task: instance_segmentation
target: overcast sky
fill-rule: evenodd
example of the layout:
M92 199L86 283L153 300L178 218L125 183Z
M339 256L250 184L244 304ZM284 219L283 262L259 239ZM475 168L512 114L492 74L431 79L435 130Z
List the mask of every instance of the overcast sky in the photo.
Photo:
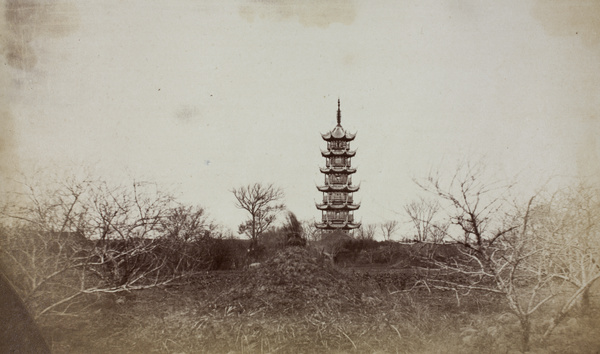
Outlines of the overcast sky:
M343 127L358 134L352 146L358 150L352 164L359 168L353 180L362 184L355 198L363 202L356 216L367 224L394 218L403 220L402 209L417 193L411 178L426 176L433 167L450 173L459 160L483 160L499 179L517 175L531 186L553 175L572 176L599 172L600 42L600 1L328 1L120 1L114 0L30 5L6 4L3 9L3 67L0 82L7 89L0 93L2 109L2 169L7 175L17 169L26 170L34 166L62 170L85 165L105 179L143 179L157 182L176 191L182 201L204 206L217 221L234 229L246 216L235 208L231 188L254 182L272 182L284 188L287 206L302 220L320 216L313 203L321 198L315 186L323 182L318 167L325 164L318 149L326 147L319 135L335 127L337 99L341 99Z

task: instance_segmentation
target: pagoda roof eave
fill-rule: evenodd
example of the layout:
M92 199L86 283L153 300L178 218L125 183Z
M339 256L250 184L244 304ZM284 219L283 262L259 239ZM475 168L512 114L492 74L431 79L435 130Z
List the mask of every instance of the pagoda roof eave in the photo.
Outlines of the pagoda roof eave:
M316 203L316 206L318 210L347 210L352 211L356 210L360 208L360 203L358 204L345 204L347 203L341 204L325 204L327 203L320 204Z
M337 156L342 157L354 157L356 154L356 150L345 150L341 151L325 150L321 150L321 153L323 157Z
M361 225L361 223L352 223L348 222L340 223L340 224L328 222L329 223L315 223L315 227L319 228L320 229L345 229L347 230L359 228Z
M334 173L351 174L355 173L357 170L354 168L349 168L343 167L339 168L325 167L321 167L320 169L321 173Z
M327 185L323 186L317 186L317 189L321 192L350 192L350 193L358 191L360 187L358 186L349 186L345 185L338 188L334 186L330 185Z
M353 134L347 133L340 137L336 137L331 134L331 132L329 132L325 134L321 134L323 140L328 141L353 141L355 138L356 134Z
M330 131L324 134L321 134L322 138L327 141L334 141L332 140L341 141L351 141L355 139L356 133L353 134L346 131L345 131L338 121L338 124Z

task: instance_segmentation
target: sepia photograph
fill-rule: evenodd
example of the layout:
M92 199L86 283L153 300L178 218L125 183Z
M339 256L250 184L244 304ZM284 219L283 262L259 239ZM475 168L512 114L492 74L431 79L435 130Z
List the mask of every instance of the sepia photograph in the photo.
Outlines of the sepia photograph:
M0 353L600 353L600 0L377 0L202 0L0 0Z

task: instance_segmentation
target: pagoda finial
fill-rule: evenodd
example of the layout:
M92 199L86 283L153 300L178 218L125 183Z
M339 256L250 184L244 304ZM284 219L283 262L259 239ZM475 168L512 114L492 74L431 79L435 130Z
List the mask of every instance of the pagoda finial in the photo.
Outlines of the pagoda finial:
M338 97L338 102L337 119L337 124L340 125L341 125L341 113L340 104L340 100Z

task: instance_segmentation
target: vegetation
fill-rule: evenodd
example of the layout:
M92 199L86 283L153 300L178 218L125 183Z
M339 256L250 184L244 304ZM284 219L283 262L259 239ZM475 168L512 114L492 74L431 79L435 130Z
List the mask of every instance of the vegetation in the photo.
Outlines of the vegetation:
M310 221L300 221L289 211L278 225L276 215L283 210L281 190L272 185L253 184L233 191L239 206L251 215L240 229L249 239L227 238L202 207L183 205L151 183L134 182L128 185L114 185L88 178L24 183L20 193L7 196L1 208L0 247L2 272L33 315L52 352L457 352L591 352L600 345L594 331L600 323L598 293L599 265L600 195L595 187L582 183L556 192L540 191L526 197L512 197L512 185L487 183L481 166L461 166L449 181L436 174L416 182L429 195L406 205L404 209L415 231L394 242L392 235L400 232L398 221L364 225L352 235L341 232L319 233ZM377 228L383 231L384 241L374 240Z
M341 352L401 352L405 353L430 352L477 353L484 352L517 352L520 346L514 339L519 333L519 325L513 321L497 295L488 293L463 295L459 305L454 293L414 286L418 276L407 270L381 268L381 272L353 270L333 267L327 262L320 262L318 256L305 249L290 246L256 268L241 272L211 272L196 276L187 285L141 290L136 296L120 301L106 297L80 316L58 321L50 316L41 319L42 328L52 344L52 350L60 352L206 352L216 353L239 352L313 352L318 353ZM536 343L536 348L549 352L587 353L599 344L594 334L598 324L598 308L593 306L593 311L586 316L570 317L560 329L560 334L543 344Z
M284 195L282 190L272 184L266 185L257 183L241 187L231 190L236 200L236 207L245 210L250 214L250 218L239 225L239 234L245 234L251 241L251 249L255 249L258 245L258 238L271 227L275 221L277 214L285 208L284 204L279 203Z
M208 220L202 208L182 207L170 196L158 190L154 184L135 182L128 186L112 186L105 182L84 179L52 182L47 180L43 187L35 181L24 184L24 193L7 195L1 210L0 245L2 267L16 290L37 317L50 312L72 311L79 300L84 308L90 297L103 293L124 293L168 284L182 280L199 271L216 268L222 264L218 241L220 236L215 226Z

